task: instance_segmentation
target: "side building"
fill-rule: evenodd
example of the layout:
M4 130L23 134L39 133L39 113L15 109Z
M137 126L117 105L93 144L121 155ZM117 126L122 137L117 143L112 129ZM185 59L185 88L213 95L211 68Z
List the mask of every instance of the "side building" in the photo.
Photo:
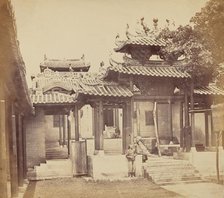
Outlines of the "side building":
M5 198L18 196L19 191L19 187L22 187L26 178L27 169L26 164L26 138L24 117L32 112L32 108L25 77L26 72L25 65L22 58L19 47L19 43L17 40L17 35L14 14L10 0L2 0L0 3L0 76L0 196Z

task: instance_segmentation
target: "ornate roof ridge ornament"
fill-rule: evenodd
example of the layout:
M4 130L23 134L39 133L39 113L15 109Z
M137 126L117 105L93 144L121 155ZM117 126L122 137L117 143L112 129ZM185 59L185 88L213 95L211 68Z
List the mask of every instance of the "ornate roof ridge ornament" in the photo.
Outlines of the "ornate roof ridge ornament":
M147 25L146 25L144 21L144 17L143 17L139 20L141 20L141 24L145 33L145 35L149 36L148 35L148 34L150 31L150 30Z

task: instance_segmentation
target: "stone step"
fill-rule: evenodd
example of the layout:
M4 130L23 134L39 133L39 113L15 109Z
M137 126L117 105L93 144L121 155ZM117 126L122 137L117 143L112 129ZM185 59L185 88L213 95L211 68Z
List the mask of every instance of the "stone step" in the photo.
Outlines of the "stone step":
M47 179L54 178L68 177L72 177L72 164L71 160L67 159L65 160L59 159L61 160L47 160L46 163L41 163L39 166L35 166L34 169L29 171L28 174L28 178L31 180Z
M193 177L201 177L201 175L199 174L181 174L175 175L167 174L169 175L163 174L159 175L149 175L154 179L156 179L160 178L158 179L163 178L187 178L190 177L188 178Z
M200 178L197 179L196 177L195 179L183 180L177 180L179 181L175 180L171 180L167 181L169 180L165 181L166 180L159 181L159 180L155 182L156 184L163 185L168 185L175 184L186 183L184 184L189 183L199 183L200 181L200 183L204 181Z
M149 172L148 170L148 174L150 174L150 176L163 175L167 175L173 177L171 176L186 175L194 175L199 174L199 173L193 170L189 170L187 171L188 170L181 172L168 172L170 173L164 172Z
M157 183L158 184L165 184L182 182L197 181L202 181L201 176L198 170L194 169L196 168L190 164L189 161L183 160L175 160L170 158L166 158L160 157L162 158L149 158L149 159L144 167L144 170L146 177L151 178L153 182Z

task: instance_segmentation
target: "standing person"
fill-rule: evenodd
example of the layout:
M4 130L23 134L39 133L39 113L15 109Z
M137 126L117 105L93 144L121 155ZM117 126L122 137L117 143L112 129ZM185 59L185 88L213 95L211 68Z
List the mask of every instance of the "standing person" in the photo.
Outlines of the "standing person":
M129 145L126 155L126 157L128 161L128 176L131 177L135 177L135 168L136 170L135 165L135 161L136 153L135 149L133 145Z

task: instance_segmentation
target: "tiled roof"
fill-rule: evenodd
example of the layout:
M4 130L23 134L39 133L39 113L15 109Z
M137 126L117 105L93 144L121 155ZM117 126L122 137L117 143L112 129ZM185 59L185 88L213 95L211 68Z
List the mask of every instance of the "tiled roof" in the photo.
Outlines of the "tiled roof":
M215 95L224 96L224 90L221 89L217 87L213 84L211 84L207 86L198 87L194 89L194 94L205 95Z
M123 42L120 42L120 44L116 49L115 47L115 51L122 51L123 48L128 45L133 45L150 46L165 46L166 44L166 42L164 40L149 36L133 36L131 37L127 40Z
M189 78L190 76L186 71L182 71L180 67L172 66L154 66L156 65L149 66L151 65L143 66L139 66L141 65L135 66L132 65L126 66L120 63L116 63L112 62L110 67L108 67L108 71L112 71L125 74L134 75L152 76L159 77L164 77L183 78Z
M119 85L108 85L104 84L94 85L86 85L82 84L82 89L79 90L79 93L81 93L85 95L101 96L116 97L129 97L133 96L133 94L128 87L123 86Z
M56 92L53 92L44 94L38 93L34 94L34 93L30 95L32 103L35 104L49 104L66 103L75 103L74 97L70 95L62 93Z
M74 103L74 97L70 95L57 92L50 92L50 90L57 87L61 88L65 90L69 93L76 92L76 97L81 94L81 95L92 96L118 97L130 97L134 95L129 88L118 84L113 82L108 82L98 78L97 75L85 74L87 75L77 75L77 73L72 73L68 74L62 73L62 75L58 72L54 72L48 69L45 73L39 74L35 81L38 85L38 87L33 89L33 94L31 94L31 98L34 104L38 104L40 103L45 104L52 103L50 104L61 103ZM35 90L39 90L40 94L35 94Z
M68 68L66 69L73 68L71 69L80 68L88 68L90 67L90 63L86 63L84 60L80 59L67 59L63 60L55 59L47 59L39 65L41 66L39 67L44 68L51 68L49 69L58 68Z

